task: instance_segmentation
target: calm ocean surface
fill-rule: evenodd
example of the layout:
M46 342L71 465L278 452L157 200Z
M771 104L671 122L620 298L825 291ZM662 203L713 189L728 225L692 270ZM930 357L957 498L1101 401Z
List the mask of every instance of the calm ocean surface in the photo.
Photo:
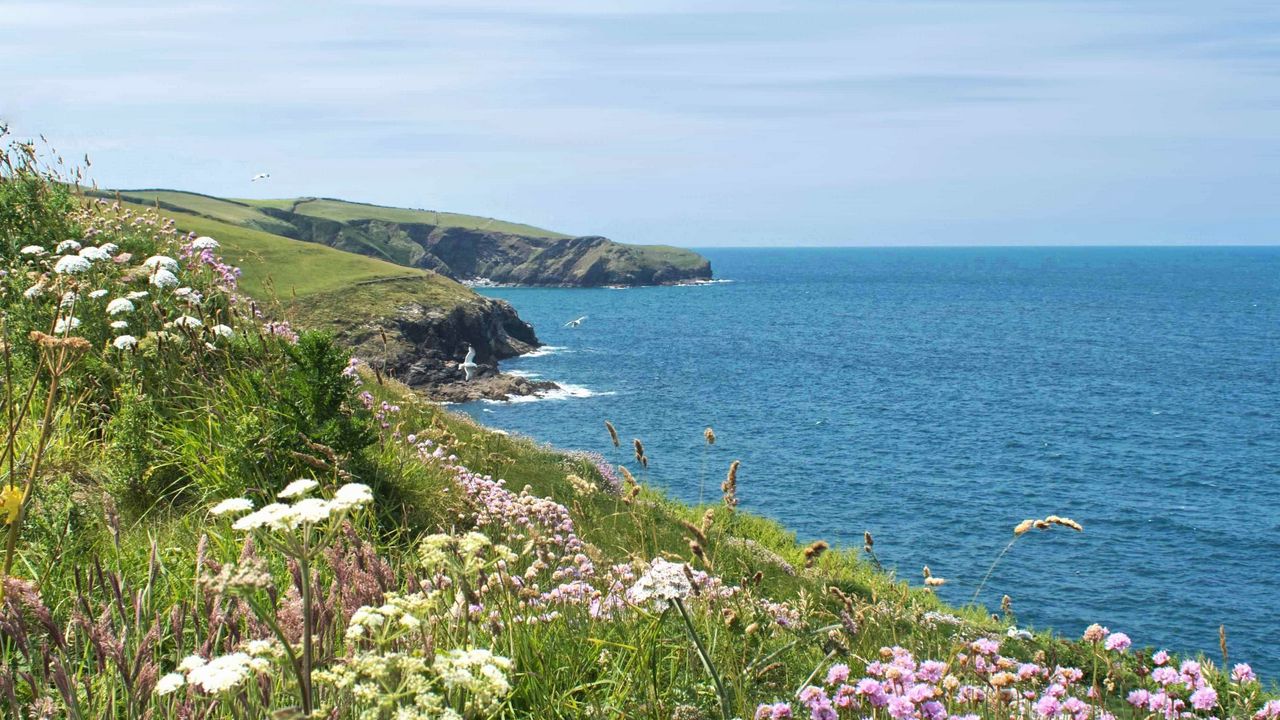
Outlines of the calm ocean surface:
M1218 625L1227 625L1231 655L1280 680L1280 248L878 249L704 250L723 284L626 290L494 289L483 292L509 300L554 350L504 363L504 368L566 383L577 397L462 407L483 422L562 446L611 453L602 420L613 420L624 438L641 437L651 459L650 479L684 500L698 500L705 426L720 436L707 461L706 498L718 501L719 483L731 459L742 459L739 483L743 507L780 520L802 536L860 547L863 529L873 532L881 559L918 585L922 564L950 582L940 590L944 599L963 604L1021 519L1059 513L1084 523L1083 535L1059 528L1021 538L988 583L981 599L991 608L1008 592L1022 624L1078 635L1091 621L1130 633L1136 644L1217 653ZM562 328L567 319L590 315L578 330Z

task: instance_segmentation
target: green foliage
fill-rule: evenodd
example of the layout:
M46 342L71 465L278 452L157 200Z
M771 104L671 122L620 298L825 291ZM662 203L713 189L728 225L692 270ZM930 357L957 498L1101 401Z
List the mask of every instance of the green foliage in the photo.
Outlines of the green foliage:
M331 335L314 331L303 332L296 344L284 347L291 364L280 385L280 396L283 407L288 408L291 425L298 433L343 455L354 454L373 442L374 434L366 417L360 422L350 408L355 378L344 374L350 354L335 344Z

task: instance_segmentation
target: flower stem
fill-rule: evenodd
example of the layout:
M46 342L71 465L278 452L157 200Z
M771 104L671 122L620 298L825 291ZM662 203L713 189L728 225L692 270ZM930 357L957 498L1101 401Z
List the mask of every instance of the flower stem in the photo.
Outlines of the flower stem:
M703 644L681 599L674 598L669 601L679 612L684 622L689 635L693 641L704 667L712 678L718 695L723 720L729 720L732 716L730 698L709 654Z

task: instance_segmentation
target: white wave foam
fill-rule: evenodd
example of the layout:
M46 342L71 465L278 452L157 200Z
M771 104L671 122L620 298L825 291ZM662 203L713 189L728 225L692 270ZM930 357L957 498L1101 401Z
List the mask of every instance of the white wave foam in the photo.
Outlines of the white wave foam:
M520 357L527 358L541 357L561 352L569 351L569 348L562 346L558 346L544 345L534 350L520 356Z
M502 371L506 374L527 379L535 379L541 377L539 373L517 369L509 369Z
M509 395L506 400L496 400L486 399L482 402L493 404L504 403L524 403L548 400L557 400L580 399L595 397L616 395L615 391L596 391L582 386L565 383L558 383L558 387L538 392L532 395L521 396L517 395Z
M672 285L675 287L697 287L722 284L727 284L735 282L733 279L710 279L708 280L692 280L679 282Z

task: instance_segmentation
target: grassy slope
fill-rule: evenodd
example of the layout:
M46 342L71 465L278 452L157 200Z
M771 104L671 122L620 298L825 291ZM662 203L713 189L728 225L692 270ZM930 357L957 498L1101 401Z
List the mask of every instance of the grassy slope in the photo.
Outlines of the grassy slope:
M426 210L398 208L330 199L301 198L274 200L247 200L237 201L256 206L290 210L297 213L341 222L368 219L399 223L413 223L487 231L502 232L537 237L557 239L571 236L529 225L470 215Z
M173 219L180 229L214 237L222 244L224 258L242 269L241 288L250 295L264 302L275 300L301 313L311 325L329 327L341 322L389 313L397 306L410 301L450 308L475 296L471 290L435 273L409 268L361 255L335 250L323 245L294 240L267 232L232 224L240 206L224 201L181 193L183 202L216 216L226 218L229 222L166 208L168 193L154 193L151 200L160 200L162 214ZM143 205L127 202L127 206L142 209ZM132 192L125 197L139 197Z

